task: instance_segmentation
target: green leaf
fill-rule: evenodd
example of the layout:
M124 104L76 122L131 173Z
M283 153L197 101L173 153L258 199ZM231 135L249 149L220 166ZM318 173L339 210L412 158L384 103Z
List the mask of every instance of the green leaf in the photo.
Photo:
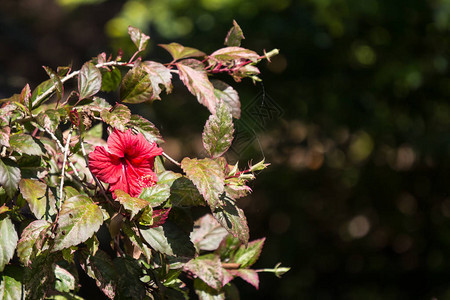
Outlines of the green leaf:
M76 281L76 280L73 274L67 270L56 264L55 265L54 271L55 275L55 289L60 292L69 292L75 289Z
M199 300L225 300L225 293L221 290L216 290L207 285L207 284L200 279L195 279L194 282L194 286L195 292L199 298Z
M23 197L27 202L31 210L37 219L41 219L47 211L50 215L55 209L55 200L53 196L45 197L47 193L47 185L39 180L29 179L20 179L19 185L20 191Z
M184 270L190 272L196 277L201 279L213 289L218 290L222 288L223 275L221 263L220 259L217 255L211 254L200 256L187 262L184 267Z
M161 86L165 88L167 94L171 92L172 88L172 84L171 82L172 76L170 70L162 64L152 61L144 61L142 64L149 76L152 86L153 92L151 96L152 100L160 100Z
M233 20L233 26L229 31L225 39L225 43L223 43L227 46L240 46L241 44L241 40L245 38L242 30L235 20Z
M226 47L218 50L214 52L209 57L219 61L226 62L237 60L249 60L253 62L257 62L258 61L260 56L255 52L251 50L240 47Z
M175 256L188 257L193 257L195 254L195 248L190 240L189 235L182 230L170 221L167 221L161 226L153 228L143 227L139 227L142 236L147 243L155 250L167 255Z
M224 204L221 204L217 209L212 212L217 221L225 228L235 237L239 239L242 243L247 244L249 237L249 230L246 218L243 211L230 199L224 199Z
M32 108L38 107L41 103L48 99L54 93L52 92L38 102L37 103L37 98L44 94L45 93L52 88L53 88L53 81L50 79L43 82L36 87L33 91L31 97Z
M3 146L10 147L9 141L10 137L11 130L9 126L4 126L0 124L0 146Z
M55 281L55 275L54 271L55 265L55 261L60 254L50 254L48 255L40 255L35 258L32 262L31 266L25 268L24 280L25 290L27 294L26 299L35 299L37 300L44 299L48 291L54 287Z
M120 98L122 102L134 104L152 100L153 91L152 84L147 72L142 64L138 64L128 71L124 77L121 84L120 89Z
M123 233L127 236L132 244L143 253L147 260L149 262L152 256L150 248L145 244L143 242L139 234L138 230L134 225L133 227L129 224L131 223L127 221L123 223L122 229Z
M108 92L115 91L119 86L122 78L120 70L118 68L112 67L111 71L106 69L101 69L102 77L101 91Z
M102 77L101 73L97 67L91 62L86 62L82 67L78 76L78 80L79 100L83 99L88 98L96 94L101 89L102 81Z
M174 180L170 188L170 202L175 206L189 207L194 206L205 206L206 202L203 197L199 192L197 188L189 178L183 176Z
M266 238L262 238L251 242L249 242L247 246L241 245L240 247L235 254L234 259L234 263L239 263L241 268L247 268L255 263L259 257L261 253L265 239Z
M22 284L22 274L24 270L18 267L14 266L8 266L5 270L0 276L0 299L5 300L9 300L24 299L23 289Z
M139 198L135 198L130 196L130 195L125 192L121 190L115 190L114 192L117 197L115 201L119 201L125 209L131 213L131 219L132 219L143 209L148 206L149 206L149 202Z
M217 103L218 101L214 93L214 88L212 84L209 80L206 72L202 63L194 59L189 59L176 64L179 71L179 76L182 81L187 88L197 99L201 104L207 107L212 114L214 114L216 109Z
M214 91L215 95L219 101L223 101L228 107L231 113L234 118L239 119L241 114L241 105L238 93L233 87L222 81L218 80L211 80L212 85L213 83Z
M44 68L46 72L49 76L55 88L57 95L57 101L58 103L61 99L63 95L64 91L63 85L59 76L49 67L44 66L43 68Z
M7 265L14 255L14 254L18 240L18 236L14 226L10 218L7 217L0 220L0 272L4 272L3 271L6 265Z
M85 251L80 251L80 264L83 269L87 275L95 280L97 285L109 299L114 299L116 295L116 290L118 275L113 263L109 256L102 250L99 249L95 255L90 255Z
M144 284L140 279L142 275L141 268L137 260L131 258L125 257L116 257L113 262L118 274L117 295L117 299L144 299L146 294L146 290Z
M85 241L93 235L100 227L103 222L103 215L101 209L88 197L84 195L78 195L66 200L62 205L58 222L58 228L56 234L54 247L51 251L57 251L77 245Z
M164 171L158 174L157 173L158 179L158 183L161 184L166 184L170 187L173 185L174 181L182 176L181 174L173 172L174 171Z
M20 96L20 102L24 104L26 108L30 111L32 110L31 99L31 90L29 84L25 84L27 85L22 89Z
M217 249L224 238L228 235L228 231L218 223L212 215L208 214L197 220L194 224L194 229L191 235L191 241L195 244L196 248L200 250L213 251Z
M41 126L47 129L53 133L55 132L59 125L60 121L60 115L57 110L51 109L46 109L48 110L39 113L36 118L37 123Z
M159 46L163 48L171 54L174 60L177 60L190 57L203 57L207 55L203 52L197 49L189 47L185 47L177 43L171 43L169 44L159 44Z
M224 174L222 168L216 161L207 158L203 159L191 159L186 157L181 161L181 166L186 175L194 184L212 209L218 207L220 202L220 197L224 191Z
M156 207L160 205L166 201L169 198L170 194L170 189L168 185L166 184L157 184L150 187L148 187L144 188L139 196L139 198L147 201L152 207Z
M164 141L161 136L159 131L155 126L155 125L146 119L138 115L131 115L130 121L127 123L128 127L131 127L135 129L139 132L143 134L147 141L151 142L155 142L159 144L164 142Z
M212 158L216 158L219 157L226 152L231 145L233 138L234 129L232 116L227 107L223 102L219 102L216 110L216 114L210 116L204 128L202 136L203 143L204 147Z
M138 51L142 51L145 50L146 47L150 38L150 37L141 32L141 30L137 28L132 26L128 26L128 35L129 33L131 39L138 49Z
M16 151L24 154L33 155L43 155L43 153L41 147L35 140L32 136L27 134L18 133L10 136L10 140L9 140L11 148Z
M110 109L104 109L102 110L100 115L103 121L107 123L109 125L119 130L124 131L125 129L125 125L129 122L131 117L131 113L128 107L122 104L116 104L111 112Z
M6 158L0 158L0 184L4 189L9 198L12 198L14 194L17 190L21 177L21 173L19 168L18 168L16 163L10 159Z

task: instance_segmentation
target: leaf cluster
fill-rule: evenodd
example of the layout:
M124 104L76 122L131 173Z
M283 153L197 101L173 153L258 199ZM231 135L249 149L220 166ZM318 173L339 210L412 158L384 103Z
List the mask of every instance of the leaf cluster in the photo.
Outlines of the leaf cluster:
M138 51L129 61L123 62L120 53L114 58L103 53L84 64L79 71L73 71L71 66L59 67L55 71L45 66L49 79L32 90L27 84L20 93L0 101L0 273L0 299L77 299L79 268L95 281L99 289L110 299L187 299L190 285L201 299L222 299L235 289L230 281L238 276L258 288L258 270L250 269L261 253L264 239L249 241L249 230L244 212L237 204L237 200L251 192L246 182L254 179L254 172L266 168L264 161L240 172L238 164L230 165L223 156L231 146L234 131L233 118L240 117L240 103L237 91L224 82L209 78L216 73L228 73L237 81L250 76L254 81L259 72L255 64L266 57L239 46L244 34L235 22L225 41L227 46L208 55L199 50L174 43L162 46L174 59L166 64L143 60L138 54L146 48L149 37L136 28L129 26L129 34ZM203 144L208 156L204 158L184 158L178 165L180 172L166 170L164 157L156 160L157 183L143 189L139 196L134 197L119 189L112 194L107 184L100 182L89 169L88 154L98 146L104 146L103 129L124 131L130 129L151 142L162 144L164 140L155 125L141 116L132 114L127 105L160 100L162 92L171 93L173 74L177 74L187 88L211 113L202 133ZM190 208L204 205L210 212L194 222L191 217ZM119 102L113 105L100 96L119 90ZM77 79L77 89L65 96L64 83Z

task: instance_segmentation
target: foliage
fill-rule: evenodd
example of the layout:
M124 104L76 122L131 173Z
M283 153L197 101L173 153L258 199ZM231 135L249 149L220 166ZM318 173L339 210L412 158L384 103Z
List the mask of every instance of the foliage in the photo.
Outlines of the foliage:
M103 53L84 64L79 71L72 71L71 66L45 69L50 78L32 91L27 84L20 94L1 100L0 217L0 271L4 271L0 280L0 298L54 299L77 299L79 267L94 280L101 291L110 299L184 299L189 297L188 287L192 287L201 299L223 299L233 288L231 280L238 276L258 288L259 283L258 272L269 271L279 276L289 268L255 270L251 268L261 253L264 239L249 241L249 231L244 211L237 206L237 199L251 190L246 183L254 178L253 172L267 167L263 161L240 172L238 165L230 166L224 156L233 141L233 118L240 115L240 104L235 90L225 83L211 82L209 77L218 73L230 74L237 83L247 77L258 81L256 63L269 57L241 47L242 32L236 22L225 39L228 46L209 54L174 43L161 46L172 55L173 61L166 64L143 60L138 54L146 49L149 37L138 29L130 26L128 32L137 50L128 62L123 62L120 53L114 60ZM157 156L161 153L154 144L164 142L157 128L148 119L132 114L127 104L161 100L161 92L172 92L172 74L177 74L186 87L211 113L203 132L203 143L208 155L204 158L185 158L179 163L164 154L181 172L166 171L164 160L160 157L145 166L155 164L156 180L152 169L143 174L137 166L144 159L137 152L152 146ZM193 223L189 208L205 205L211 211ZM121 102L111 106L103 96L118 89ZM224 86L235 95L233 101L226 101L215 92ZM77 78L77 89L65 96L65 82ZM104 126L116 144L108 140L108 151L102 146L106 143L100 139ZM107 227L109 246L98 230ZM119 143L127 148L117 155ZM100 167L98 159L107 158ZM195 278L194 283L185 278Z

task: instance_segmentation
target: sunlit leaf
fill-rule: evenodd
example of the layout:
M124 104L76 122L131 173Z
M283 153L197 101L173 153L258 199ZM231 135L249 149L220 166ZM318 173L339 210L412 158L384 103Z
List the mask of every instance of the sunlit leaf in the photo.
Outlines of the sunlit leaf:
M55 132L59 125L60 121L60 115L58 111L53 109L48 109L44 111L39 113L36 118L37 123L44 128L47 129L53 133Z
M55 201L53 197L46 197L47 191L47 185L39 180L29 179L20 179L19 185L20 191L23 197L27 202L31 210L37 219L42 219L42 218L46 212L51 213L55 208Z
M212 84L209 80L206 72L202 63L194 59L189 59L176 64L179 71L179 76L184 84L188 89L197 99L201 104L207 107L212 114L215 113L218 100L214 93L214 88Z
M10 137L11 130L9 126L7 126L3 125L5 126L0 126L0 146L3 146L10 147L9 141Z
M154 185L153 186L144 188L139 196L139 198L143 199L149 203L152 207L156 207L160 205L166 201L169 198L170 194L170 189L168 185L166 184L159 184L161 183Z
M101 89L102 81L102 77L101 73L95 65L90 62L86 62L82 67L78 76L78 81L79 99L83 99L88 98L96 94Z
M121 190L115 190L114 192L117 197L115 201L119 201L125 209L131 213L131 219L132 219L143 209L148 206L149 206L149 202L145 200L138 198L131 197L130 195L125 192Z
M233 138L234 128L233 123L232 116L227 107L222 101L217 105L216 114L211 115L205 125L202 137L204 147L207 151L211 157L215 158L220 156L226 152L231 145Z
M7 266L3 273L0 276L0 299L5 300L9 300L24 299L25 297L24 293L24 289L22 285L22 275L24 270L16 266Z
M27 134L18 133L10 136L10 140L9 140L11 148L18 152L30 155L42 155L43 153L41 147L31 135Z
M224 199L223 203L217 209L212 212L217 221L225 228L235 237L239 239L242 243L247 244L249 237L249 230L246 218L243 211L230 199Z
M149 36L143 33L142 32L141 30L137 28L132 26L128 26L128 35L129 33L131 39L138 49L138 51L142 51L145 50L146 47L150 38Z
M109 109L104 109L102 110L100 115L103 121L109 125L119 130L124 131L125 129L125 125L129 122L131 117L131 113L128 107L122 104L116 104L111 112Z
M241 44L241 40L245 38L242 30L235 20L233 20L233 26L229 31L225 39L225 43L223 43L227 46L240 46Z
M41 244L44 239L44 235L51 225L52 224L45 220L35 220L28 225L23 231L20 239L17 245L17 254L21 262L26 266L27 266L31 263L31 259L36 251L40 250ZM38 238L40 241L39 243Z
M54 272L55 274L55 289L60 292L69 292L75 289L76 284L76 280L73 274L67 270L63 268L57 264L55 264Z
M0 184L4 189L9 198L12 198L14 194L17 190L21 177L21 173L16 163L10 159L6 158L0 158Z
M234 256L234 262L240 264L241 269L242 268L246 268L252 265L256 262L260 255L266 238L262 238L248 243L248 245L242 245L237 251Z
M121 84L120 89L120 98L122 102L126 103L130 103L134 104L152 100L153 91L152 84L147 72L142 64L138 64L128 71L124 77Z
M29 84L25 84L27 85L22 89L20 96L20 102L24 104L26 108L30 111L32 110L31 97L31 90Z
M52 88L53 88L53 81L50 79L41 83L34 89L32 93L31 98L32 107L35 108L47 99L53 94L53 92L49 93L46 97L42 98L39 102L37 102L38 98L42 96L45 93Z
M151 96L152 100L156 99L160 100L160 94L163 89L160 87L165 87L166 93L170 93L172 89L172 81L171 83L172 76L170 70L162 64L152 61L144 61L142 64L148 74L153 90L153 92Z
M155 250L167 255L175 256L188 257L193 257L195 254L195 250L194 246L190 240L189 235L175 225L171 222L166 222L161 226L153 228L143 227L139 227L142 236L147 243Z
M220 224L217 221L212 215L208 214L197 220L194 224L194 229L191 235L191 240L199 250L213 251L217 249L224 238L228 235L228 231Z
M257 289L259 288L259 277L258 273L254 270L250 269L238 269L236 270L230 270L231 274L235 275L233 276L238 276L242 278L244 280L252 285Z
M18 240L18 236L16 231L14 225L9 217L6 217L0 220L0 271L1 273L12 258L14 254Z
M172 56L174 60L177 60L185 58L194 57L202 57L207 55L203 52L197 49L189 47L185 47L177 43L171 43L169 44L159 44L159 47L160 46L169 52Z
M194 282L194 286L195 292L199 298L199 300L225 300L225 294L223 290L216 290L207 285L205 282L200 279L195 279Z
M53 251L61 250L68 247L76 245L85 241L93 235L100 227L103 222L103 214L99 207L88 197L84 195L78 195L66 200L62 205L58 222L58 229L57 229Z
M130 121L128 122L127 126L135 129L144 135L145 138L150 142L155 142L159 144L164 142L164 141L161 136L159 131L154 124L149 121L146 119L138 115L131 115Z
M186 157L181 161L181 166L186 175L194 184L212 209L218 207L220 201L220 197L224 191L224 176L222 168L216 161L207 158L203 159L191 159Z
M226 47L218 50L214 52L210 55L210 58L214 58L216 60L225 62L229 61L247 59L253 62L257 62L259 60L260 56L255 52L251 50L240 47Z
M213 84L215 96L218 98L216 99L223 101L228 107L231 113L234 118L239 119L241 114L241 105L238 93L233 87L222 81L218 80L211 80L212 85Z
M221 263L220 259L217 255L211 254L200 256L191 260L184 265L184 270L189 272L195 276L203 280L207 284L214 289L219 290L222 286L223 276Z

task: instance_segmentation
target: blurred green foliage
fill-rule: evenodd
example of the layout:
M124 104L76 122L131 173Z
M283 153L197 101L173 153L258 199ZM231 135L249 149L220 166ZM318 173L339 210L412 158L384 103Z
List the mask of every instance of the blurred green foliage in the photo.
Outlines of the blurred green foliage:
M450 252L450 101L449 52L450 0L365 0L306 0L300 1L278 0L250 1L229 0L199 1L175 0L167 1L153 0L105 1L85 6L86 1L22 1L0 3L2 37L0 65L0 85L2 92L17 92L26 82L40 82L46 76L40 65L54 66L79 62L104 50L107 44L114 53L123 42L128 24L139 27L151 36L149 57L166 62L171 58L155 44L175 41L207 52L222 44L233 18L237 20L246 35L243 45L260 53L277 47L282 51L262 71L263 85L246 82L238 88L243 106L251 108L239 121L248 134L249 146L236 153L236 159L264 156L273 165L259 176L253 188L254 194L240 203L247 214L254 238L268 236L259 266L275 265L279 261L293 268L281 280L262 275L258 293L242 283L242 299L445 299L450 298L450 261L447 257ZM183 97L167 97L145 109L150 120L166 125L160 129L168 138L163 149L178 158L198 152L201 138L193 133L200 132L208 113L187 92ZM283 111L282 117L266 117L263 126L254 126L251 105L264 103L264 95L269 96ZM39 9L38 3L47 7L45 12Z

